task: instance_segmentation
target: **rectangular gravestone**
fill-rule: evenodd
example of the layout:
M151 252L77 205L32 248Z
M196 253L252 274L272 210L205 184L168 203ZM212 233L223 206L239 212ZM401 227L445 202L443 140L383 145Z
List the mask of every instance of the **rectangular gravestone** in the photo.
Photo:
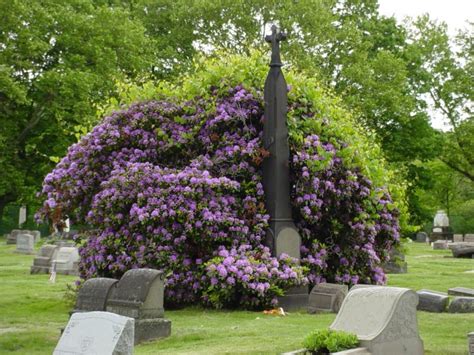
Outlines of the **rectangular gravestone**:
M449 295L458 296L463 296L474 297L474 289L462 287L454 287L456 288L452 288L448 289L448 293Z
M33 235L29 234L18 234L16 240L16 252L24 254L33 254L34 252L35 237Z
M74 313L71 317L52 355L88 355L92 354L103 355L109 354L118 355L126 355L133 354L134 340L134 319L107 312L86 312L82 313Z
M420 242L425 243L427 241L428 237L427 233L425 232L418 232L416 235L416 242Z
M57 246L53 245L46 244L41 247L34 259L30 271L31 274L40 273L49 273L52 261L55 257L58 250Z
M473 243L474 243L474 234L465 234L464 238L464 242Z
M468 354L470 355L474 355L474 332L472 332L468 334Z
M308 313L329 312L337 313L338 312L343 301L348 292L348 286L344 285L327 283L321 283L313 287L308 297Z
M17 236L23 232L22 230L15 230L17 229L13 230L8 234L6 242L8 244L16 244L17 238Z
M38 243L41 239L41 232L37 230L28 230L27 233L33 235L35 238L35 243Z
M433 246L433 250L443 250L448 249L448 241L446 240L438 240L434 242L433 241L432 248Z
M463 234L454 234L453 237L453 241L456 242L462 242L464 241L464 237Z
M417 308L419 310L430 312L443 312L446 310L449 300L449 298L447 294L435 291L425 290L421 290L417 292L419 298L419 302Z
M73 275L78 275L77 264L80 258L78 251L76 247L61 247L57 253L55 260L56 266L56 271L58 274Z
M164 275L162 271L150 269L133 269L126 272L112 290L111 294L108 298L106 307L107 311L126 316L131 317L135 319L135 344L145 341L169 336L171 333L171 321L164 318L164 310L163 306L164 296Z

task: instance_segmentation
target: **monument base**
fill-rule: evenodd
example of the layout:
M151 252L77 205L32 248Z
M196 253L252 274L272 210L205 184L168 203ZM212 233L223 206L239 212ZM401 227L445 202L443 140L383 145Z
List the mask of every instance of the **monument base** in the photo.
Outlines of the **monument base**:
M286 292L285 296L278 297L278 303L279 307L282 307L286 311L293 311L302 310L306 311L308 306L309 290L307 286L298 287L292 288Z
M142 342L170 336L171 334L171 321L167 319L161 318L155 318L153 319L135 319L135 325L134 344L136 345Z

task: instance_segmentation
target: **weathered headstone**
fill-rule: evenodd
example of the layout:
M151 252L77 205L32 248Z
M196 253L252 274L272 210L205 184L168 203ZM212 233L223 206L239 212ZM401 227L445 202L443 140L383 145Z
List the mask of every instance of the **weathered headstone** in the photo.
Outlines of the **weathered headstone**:
M344 285L327 283L321 283L315 286L314 286L309 295L308 304L308 313L327 312L332 312L337 313L341 306L344 299L348 292L348 286Z
M456 242L462 242L464 241L464 237L463 234L454 234L453 237L453 241Z
M470 355L474 355L474 332L470 332L472 333L468 333L468 354Z
M448 312L452 313L474 313L474 297L454 297L449 306Z
M447 294L434 291L426 290L421 290L417 292L419 298L419 302L417 308L419 310L430 312L443 312L446 310L449 300L449 298Z
M465 234L464 238L464 242L473 243L474 243L474 234Z
M112 289L117 285L118 280L110 278L93 278L86 281L79 290L78 293L75 306L73 312L107 311L106 310L107 301L111 294Z
M433 246L433 250L443 250L448 249L448 242L445 240L437 240L433 243L432 248Z
M416 235L416 242L421 242L425 243L427 241L428 237L427 233L423 232L418 232Z
M452 288L448 289L448 294L450 295L457 296L461 296L474 297L474 289L463 287L454 287L456 288Z
M130 317L135 319L135 344L145 341L169 336L171 332L171 321L164 318L164 310L163 306L164 292L164 274L160 271L149 269L133 269L126 272L117 284L112 290L107 303L106 311Z
M82 313L76 313L72 315L52 355L88 355L92 354L103 355L126 355L133 354L134 340L134 319L107 312L86 312Z
M386 274L396 274L407 273L407 262L405 261L405 257L403 253L396 249L392 249L390 252L390 260L384 264L383 263L383 268Z
M55 259L56 265L56 271L58 274L73 275L78 275L78 271L77 264L80 258L79 256L78 249L74 247L61 247L58 251Z
M17 238L17 236L23 232L22 230L18 230L14 229L16 230L12 230L7 236L6 244L16 244Z
M34 259L33 264L30 269L30 274L41 273L49 273L50 267L51 267L51 263L54 259L58 250L57 246L53 245L45 244L40 249Z
M31 230L27 231L27 233L33 235L35 238L35 243L38 243L41 239L41 232L37 230Z
M365 347L373 354L399 354L414 355L423 354L423 342L419 336L416 315L416 307L418 303L418 297L416 293L408 289L402 288L378 286L380 287L364 287L351 290L347 295L336 318L330 327L332 329L352 332L356 334L360 342L360 347Z
M35 237L33 235L29 234L18 234L16 240L16 252L26 254L33 254L34 252Z

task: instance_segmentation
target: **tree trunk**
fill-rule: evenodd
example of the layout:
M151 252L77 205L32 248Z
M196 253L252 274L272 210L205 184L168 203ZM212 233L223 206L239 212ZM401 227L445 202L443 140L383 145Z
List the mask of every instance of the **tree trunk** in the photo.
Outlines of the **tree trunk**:
M0 224L3 219L3 214L6 206L11 202L15 201L15 196L14 198L13 194L6 194L0 196Z

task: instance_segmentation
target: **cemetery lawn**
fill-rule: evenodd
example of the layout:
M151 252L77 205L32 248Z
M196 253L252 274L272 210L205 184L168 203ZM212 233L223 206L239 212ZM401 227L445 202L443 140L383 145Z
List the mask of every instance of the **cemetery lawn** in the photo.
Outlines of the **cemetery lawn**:
M172 336L166 339L139 345L135 349L135 354L220 354L224 353L259 354L274 354L301 348L302 339L312 330L329 326L336 315L331 314L309 315L304 312L292 313L285 317L266 316L260 312L206 310L198 308L187 308L182 310L166 311L166 317L172 321ZM56 283L48 283L48 275L30 275L29 271L34 255L14 254L15 246L5 244L5 239L0 237L0 354L51 354L59 338L60 329L66 325L72 304L70 298L65 297L68 284L72 284L77 277L58 275ZM453 259L450 251L434 251L425 244L412 243L407 245L408 274L396 275L389 275L389 285L407 287L416 290L424 288L446 292L448 288L459 286L474 288L474 272L466 273L474 270L474 261L470 259ZM474 314L459 314L418 312L418 319L421 336L424 342L425 354L467 354L467 333L474 330Z

